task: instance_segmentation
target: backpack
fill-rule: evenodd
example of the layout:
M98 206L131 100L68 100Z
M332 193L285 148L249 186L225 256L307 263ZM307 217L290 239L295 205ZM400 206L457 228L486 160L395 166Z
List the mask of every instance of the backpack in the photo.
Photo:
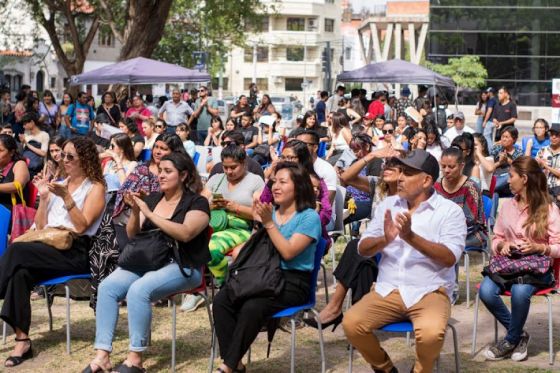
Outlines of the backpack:
M447 117L446 113L445 108L444 106L438 105L436 112L436 122L437 126L441 129L443 135L447 129Z
M283 289L284 285L284 280L282 271L280 267L280 256L270 239L265 228L259 228L245 244L233 265L229 268L228 275L224 286L232 302L241 301L248 298L261 297L274 297L279 296Z

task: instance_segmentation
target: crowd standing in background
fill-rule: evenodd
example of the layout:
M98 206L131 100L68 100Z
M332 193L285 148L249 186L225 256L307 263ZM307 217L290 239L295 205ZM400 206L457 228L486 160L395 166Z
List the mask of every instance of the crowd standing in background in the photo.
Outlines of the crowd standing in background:
M394 321L411 320L416 337L415 372L430 372L440 353L452 307L460 296L457 265L466 247L490 253L491 257L480 291L480 299L508 332L485 352L486 359L526 360L530 336L524 328L532 295L553 283L552 262L560 256L560 124L536 119L531 136L519 142L516 101L507 87L481 91L474 113L477 122L468 123L464 112L452 112L444 95L420 86L416 98L406 85L394 96L385 91L370 92L338 86L333 93L318 91L310 109L291 119L253 84L221 118L218 103L206 85L192 91L172 89L170 99L137 93L105 91L98 106L88 93L65 94L58 103L51 91L37 92L24 85L12 104L9 93L1 92L0 163L0 207L17 214L11 197L21 192L36 210L33 224L10 231L10 245L0 259L0 296L4 301L0 316L16 333L16 343L4 366L17 366L32 357L30 297L51 296L35 290L36 284L60 274L91 274L91 306L96 312L95 357L83 372L142 372L152 316L151 307L170 295L198 287L207 272L210 286L220 289L213 302L214 323L222 362L217 372L245 372L242 359L263 326L277 310L304 303L308 300L318 247L335 250L330 233L349 223L351 238L333 275L339 281L334 294L317 318L304 318L305 324L316 328L342 324L347 338L376 372L397 372L392 361L371 331ZM232 286L228 268L247 261L265 237L283 281L273 296L258 293L239 299L235 286L255 286L247 277ZM125 361L114 369L110 359L118 311L125 299L128 309L130 348ZM533 272L522 273L525 283L514 285L493 269L497 260L512 262L520 258L541 267L540 277ZM193 312L207 300L192 294L185 296L180 310ZM71 242L62 249L40 234L54 230ZM145 260L133 253L140 246L160 257ZM508 310L499 297L507 290L512 293L512 311ZM349 289L353 306L343 315L343 303ZM483 204L486 198L494 201L488 217Z

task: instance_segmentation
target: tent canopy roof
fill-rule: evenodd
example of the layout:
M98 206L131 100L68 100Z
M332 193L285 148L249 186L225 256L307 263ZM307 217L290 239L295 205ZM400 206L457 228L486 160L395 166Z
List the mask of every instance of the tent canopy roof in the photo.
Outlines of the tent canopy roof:
M139 57L119 62L109 65L77 75L71 77L71 85L90 84L150 84L174 82L205 82L210 81L210 76L208 73L186 68L176 65L158 61L142 57Z

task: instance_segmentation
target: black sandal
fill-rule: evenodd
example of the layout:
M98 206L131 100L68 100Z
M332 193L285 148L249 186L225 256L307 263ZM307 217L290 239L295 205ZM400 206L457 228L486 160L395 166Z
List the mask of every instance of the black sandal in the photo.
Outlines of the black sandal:
M114 372L125 373L145 373L146 369L134 365L130 366L126 365L124 362L118 366L114 369Z
M23 362L32 358L33 356L32 344L30 339L29 338L25 338L21 339L15 338L16 343L17 342L29 342L29 349L24 353L20 356L9 356L5 361L5 362L4 366L8 368L14 367L19 365L23 363ZM6 365L7 361L12 363L12 365Z
M97 358L96 358L81 372L84 373L92 373L107 372L111 372L113 367L105 368L101 365L102 361ZM91 367L92 364L98 367L94 371Z

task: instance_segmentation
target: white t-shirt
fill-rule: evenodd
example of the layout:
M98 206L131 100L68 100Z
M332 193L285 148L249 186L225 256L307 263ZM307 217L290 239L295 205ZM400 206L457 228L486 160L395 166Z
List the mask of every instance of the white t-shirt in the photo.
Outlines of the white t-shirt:
M326 161L321 158L317 157L317 158L314 162L313 166L314 170L321 179L323 179L329 191L336 191L337 181L337 175L335 170L333 166Z
M482 165L483 164L479 164L480 172L480 188L482 191L486 190L490 190L490 186L492 178L493 173L492 172L488 172ZM485 157L485 159L489 161L493 161L495 159L491 156Z
M49 136L47 132L43 131L41 131L34 135L26 131L24 134L26 142L35 141L41 144L40 149L45 152L48 151L49 143Z
M466 132L467 133L474 133L473 129L465 125L463 129L458 131L456 127L452 127L447 130L444 135L451 143L455 138L455 137L459 136Z

